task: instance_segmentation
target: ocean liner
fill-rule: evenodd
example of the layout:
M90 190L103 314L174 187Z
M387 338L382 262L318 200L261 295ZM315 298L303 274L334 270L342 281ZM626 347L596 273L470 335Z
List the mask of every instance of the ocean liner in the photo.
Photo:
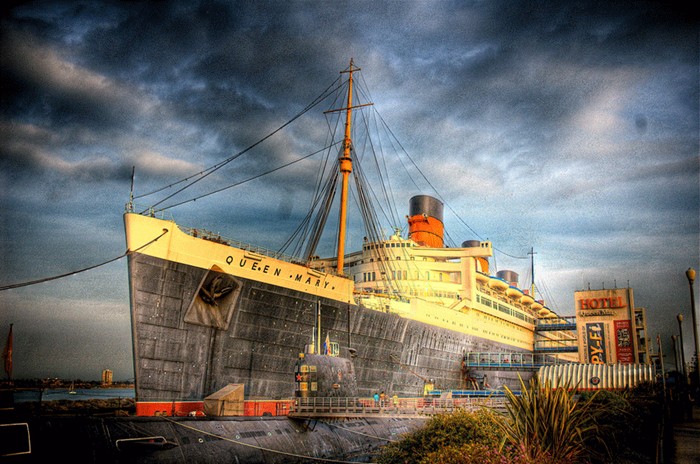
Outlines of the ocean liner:
M310 233L303 251L292 257L221 237L200 229L186 228L163 217L157 208L136 208L131 200L124 216L127 243L137 410L142 414L181 414L201 409L203 399L231 384L242 384L249 400L285 400L301 392L313 392L317 386L294 377L299 352L351 359L358 396L369 396L380 391L401 396L422 396L427 385L448 390L474 385L474 376L462 365L466 352L533 353L536 319L555 315L543 302L534 298L534 289L521 290L516 272L500 271L494 275L488 263L493 251L491 242L471 239L458 246L445 246L444 203L434 195L415 195L407 200L407 227L394 225L390 233L382 232L372 208L370 189L365 186L352 126L353 114L372 109L370 103L355 103L354 74L360 70L351 62L339 79L343 108L325 112L342 118L341 140L327 144L334 149L332 179L317 197L318 219L309 222ZM357 186L355 196L366 220L362 249L346 253L347 208L351 177ZM316 256L318 242L337 188L340 192L335 256L323 258ZM488 384L517 386L518 373L505 371L488 372Z

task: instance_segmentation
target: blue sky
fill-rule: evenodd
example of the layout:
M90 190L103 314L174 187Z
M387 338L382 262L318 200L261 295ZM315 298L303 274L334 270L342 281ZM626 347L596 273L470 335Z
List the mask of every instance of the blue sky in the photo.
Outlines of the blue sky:
M491 240L498 251L492 265L520 273L523 287L529 284L528 250L535 248L535 279L549 305L563 315L572 314L574 290L632 286L636 305L648 309L650 335L661 334L668 363L673 363L670 336L678 331L676 314L683 313L687 358L692 352L690 301L685 269L700 269L699 50L697 15L676 2L389 1L183 2L35 2L4 6L0 34L2 104L0 110L0 286L63 274L109 260L125 252L122 217L134 167L136 194L145 193L201 171L237 153L285 122L325 89L353 57L380 114L447 204L445 227L454 242L477 238ZM14 376L98 379L103 368L113 369L116 380L133 377L126 259L70 277L0 292L0 334L15 324ZM261 179L168 211L178 222L274 249L281 247L304 215L315 170L312 159ZM273 140L235 166L217 172L199 192L211 191L323 147L325 130L320 107L315 121ZM409 196L422 193L407 183L394 184L400 218L407 213ZM356 246L362 234L358 229L349 238Z

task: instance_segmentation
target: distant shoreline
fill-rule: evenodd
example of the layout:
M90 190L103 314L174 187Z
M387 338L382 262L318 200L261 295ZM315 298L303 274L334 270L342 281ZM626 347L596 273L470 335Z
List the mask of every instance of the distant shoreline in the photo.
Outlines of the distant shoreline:
M42 401L41 403L31 402L20 402L14 404L14 410L20 414L33 415L40 414L61 415L66 414L89 415L109 415L126 416L135 414L135 403L133 398L110 398L106 399L70 400L63 399Z

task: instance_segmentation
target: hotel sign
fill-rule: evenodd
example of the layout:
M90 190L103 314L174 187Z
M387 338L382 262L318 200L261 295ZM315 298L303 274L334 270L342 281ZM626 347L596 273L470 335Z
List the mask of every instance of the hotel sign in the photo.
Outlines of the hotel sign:
M607 296L609 297L593 298L586 298L578 300L578 315L581 317L591 318L596 317L614 317L618 312L618 310L627 308L622 296Z
M599 364L634 363L636 358L634 314L634 302L631 289L623 288L580 291L575 292L575 303L579 344L579 361L583 363Z
M631 320L616 320L614 323L616 346L617 363L630 364L634 362L633 350L632 345L631 324Z
M588 298L579 300L580 306L579 310L587 310L610 309L624 308L626 306L623 300L623 296L610 296L612 297L592 298Z

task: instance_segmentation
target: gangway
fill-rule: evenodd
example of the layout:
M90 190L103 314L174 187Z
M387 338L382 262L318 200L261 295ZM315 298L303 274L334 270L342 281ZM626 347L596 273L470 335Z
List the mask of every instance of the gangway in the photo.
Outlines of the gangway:
M535 325L535 333L534 352L538 354L571 353L578 353L577 328L575 316L558 316L538 319Z
M544 366L556 364L564 364L570 362L558 358L550 354L540 353L506 352L469 352L464 355L463 364L465 368L485 370L530 370L535 371Z
M575 316L568 316L562 317L558 316L556 317L547 317L538 319L535 326L535 332L556 331L576 331L577 328Z
M535 353L539 354L554 353L574 353L578 352L578 341L575 339L541 339L535 341L534 348Z

